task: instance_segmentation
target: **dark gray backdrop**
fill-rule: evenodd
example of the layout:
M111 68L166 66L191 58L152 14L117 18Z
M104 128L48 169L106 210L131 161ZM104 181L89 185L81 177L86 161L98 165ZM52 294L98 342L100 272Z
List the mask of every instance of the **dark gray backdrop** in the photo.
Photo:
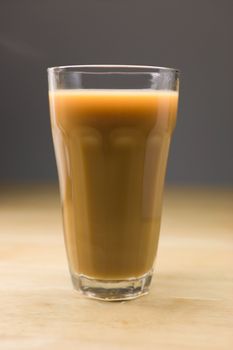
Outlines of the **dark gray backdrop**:
M171 150L168 169L168 181L175 183L231 184L233 179L233 163L232 158L233 136L233 0L228 0L104 0L0 0L0 116L1 120L0 135L0 181L47 181L56 179L56 171L50 131L47 97L47 86L46 67L55 65L112 63L113 64L139 64L178 67L182 73L179 116Z

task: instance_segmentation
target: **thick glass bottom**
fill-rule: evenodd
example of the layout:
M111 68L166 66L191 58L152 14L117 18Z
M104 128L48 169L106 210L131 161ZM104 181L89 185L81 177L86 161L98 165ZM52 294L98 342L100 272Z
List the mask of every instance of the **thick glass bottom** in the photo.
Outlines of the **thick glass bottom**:
M88 297L101 300L110 301L117 301L128 300L136 298L146 294L149 292L152 276L153 271L152 270L140 277L136 278L131 278L123 280L102 280L91 278L87 276L83 275L72 275L72 280L74 288L79 292Z

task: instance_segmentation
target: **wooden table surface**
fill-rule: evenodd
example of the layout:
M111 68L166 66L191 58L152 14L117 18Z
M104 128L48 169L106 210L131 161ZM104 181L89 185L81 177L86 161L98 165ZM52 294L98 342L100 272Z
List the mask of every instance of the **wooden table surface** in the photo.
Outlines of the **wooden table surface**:
M4 350L13 349L21 350L54 349L76 350L151 349L162 350L173 349L186 350L233 349L233 192L229 189L208 189L202 188L184 189L168 189L165 196L161 236L155 274L150 294L132 301L111 303L89 300L73 291L69 276L63 241L58 195L55 187L43 186L34 187L29 186L24 188L14 187L2 187L0 194L0 349Z

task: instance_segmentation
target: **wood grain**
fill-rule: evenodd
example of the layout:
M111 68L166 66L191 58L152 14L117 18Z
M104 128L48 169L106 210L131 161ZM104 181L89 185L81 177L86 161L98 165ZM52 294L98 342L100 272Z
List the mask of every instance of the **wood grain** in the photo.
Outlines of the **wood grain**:
M164 203L164 211L160 242L155 274L150 295L128 302L108 303L85 299L73 291L69 277L63 241L58 194L55 187L47 186L1 187L0 209L0 349L9 350L65 349L102 350L128 349L191 350L233 349L233 192L229 189L181 188L167 190Z

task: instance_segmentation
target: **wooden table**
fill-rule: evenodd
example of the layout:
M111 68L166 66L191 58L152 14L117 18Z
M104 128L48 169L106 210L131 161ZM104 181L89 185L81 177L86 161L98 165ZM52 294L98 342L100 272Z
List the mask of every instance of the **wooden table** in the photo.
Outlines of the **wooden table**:
M150 295L129 302L111 303L88 300L73 291L68 272L63 240L58 195L55 187L43 186L34 187L30 186L23 188L1 187L0 207L0 349L34 350L41 349L46 350L61 349L74 350L155 349L162 350L173 349L186 350L233 349L233 191L228 189L181 189L169 189L165 196L164 211L156 273Z

